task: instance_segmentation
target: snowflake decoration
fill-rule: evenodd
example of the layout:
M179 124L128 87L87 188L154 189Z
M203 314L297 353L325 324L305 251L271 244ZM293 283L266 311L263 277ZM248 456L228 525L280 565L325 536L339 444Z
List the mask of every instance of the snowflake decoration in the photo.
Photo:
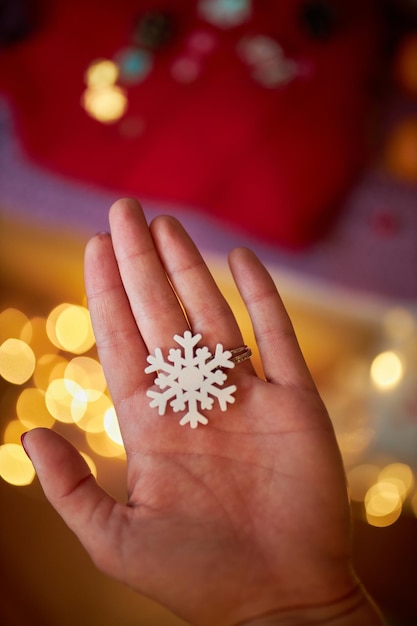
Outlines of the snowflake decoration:
M167 407L168 402L174 412L187 411L180 421L180 425L189 424L194 430L200 424L208 424L208 419L198 410L212 410L215 397L222 411L226 411L228 403L232 404L235 400L233 393L237 390L235 385L223 387L227 377L222 368L232 369L235 365L231 358L232 352L223 350L222 344L217 344L214 355L206 347L194 348L202 337L200 333L193 335L190 331L185 331L183 336L175 335L173 340L183 348L183 354L181 348L171 348L167 359L169 363L165 361L160 348L155 348L155 355L149 355L146 360L151 364L145 368L145 373L157 372L157 376L154 381L161 391L149 389L147 394L151 399L150 406L158 409L159 415L164 415Z

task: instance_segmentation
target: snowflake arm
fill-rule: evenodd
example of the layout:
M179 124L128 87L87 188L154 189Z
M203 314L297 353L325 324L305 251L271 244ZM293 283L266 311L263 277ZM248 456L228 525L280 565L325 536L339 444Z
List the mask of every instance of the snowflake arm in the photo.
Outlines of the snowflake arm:
M164 415L166 410L167 403L175 394L176 396L177 391L174 387L170 387L164 392L160 392L152 390L151 389L147 391L147 396L151 398L150 407L153 408L158 408L159 415Z
M163 371L171 373L175 372L174 371L174 366L172 366L165 361L162 354L162 350L159 348L155 348L155 356L148 354L147 361L151 364L145 368L145 373L150 373L159 371Z

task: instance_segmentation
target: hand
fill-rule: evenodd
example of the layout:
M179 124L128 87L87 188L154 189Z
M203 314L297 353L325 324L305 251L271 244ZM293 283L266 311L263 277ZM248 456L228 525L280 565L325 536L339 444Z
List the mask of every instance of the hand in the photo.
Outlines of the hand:
M170 217L157 217L149 227L137 202L121 199L110 210L111 235L99 234L88 243L85 259L85 282L99 355L115 405L127 455L128 503L117 503L98 486L78 452L56 433L38 428L25 435L24 445L34 464L47 498L77 535L99 568L164 605L184 619L199 626L228 626L239 623L302 623L306 614L312 623L359 614L362 621L337 621L337 624L380 624L351 569L349 508L343 468L332 426L299 349L290 321L269 274L251 251L237 248L230 255L230 269L251 317L266 379L258 378L249 360L228 371L228 384L236 384L236 402L223 412L214 407L207 415L210 424L193 429L179 425L180 416L169 409L163 417L150 407L146 393L155 376L144 373L147 355L159 347L165 352L174 345L173 336L191 328L213 352L218 341L228 350L244 343L232 312L214 282L196 247L178 222Z

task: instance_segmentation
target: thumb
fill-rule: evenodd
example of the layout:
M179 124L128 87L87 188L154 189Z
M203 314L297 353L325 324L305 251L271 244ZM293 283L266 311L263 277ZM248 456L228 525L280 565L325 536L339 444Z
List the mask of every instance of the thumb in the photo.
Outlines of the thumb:
M77 536L98 567L114 576L118 576L118 543L116 534L123 520L122 511L124 507L111 498L97 483L84 459L72 445L57 433L45 428L36 428L22 435L22 445L33 464L46 497L66 523ZM116 518L119 523L114 524Z

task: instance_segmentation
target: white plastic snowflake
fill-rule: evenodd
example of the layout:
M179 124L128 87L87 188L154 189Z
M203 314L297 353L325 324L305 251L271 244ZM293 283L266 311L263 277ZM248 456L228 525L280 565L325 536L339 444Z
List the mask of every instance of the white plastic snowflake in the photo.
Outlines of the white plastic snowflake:
M187 411L180 421L181 425L189 424L194 430L200 424L208 424L208 419L198 410L212 410L214 401L213 395L217 400L221 410L225 412L228 403L232 404L235 400L233 393L237 390L235 385L223 387L227 377L222 368L233 368L235 364L231 359L232 352L223 350L222 344L217 344L214 355L206 347L194 348L202 337L199 333L194 335L189 331L185 331L183 336L175 335L173 340L183 348L183 355L180 348L171 348L167 359L170 363L165 361L160 348L155 348L155 355L149 355L147 359L150 365L145 368L146 373L158 372L154 382L162 391L148 390L147 394L152 400L149 405L153 408L158 408L159 415L164 415L166 410L168 401L174 412Z

